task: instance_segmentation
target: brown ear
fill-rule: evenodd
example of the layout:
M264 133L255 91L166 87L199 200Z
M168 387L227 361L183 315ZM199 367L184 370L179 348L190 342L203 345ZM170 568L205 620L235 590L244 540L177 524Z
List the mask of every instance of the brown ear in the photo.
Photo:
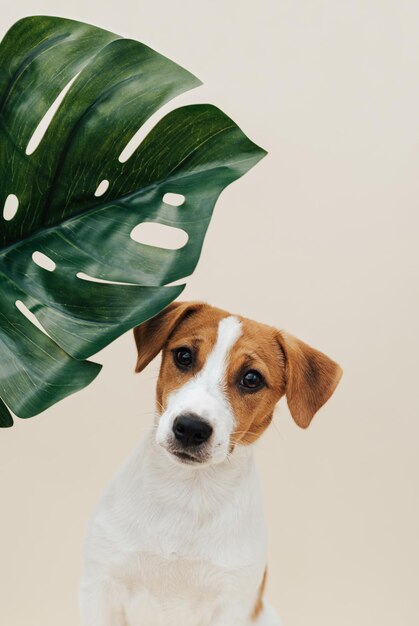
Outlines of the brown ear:
M289 334L280 331L279 336L279 342L286 358L286 394L288 406L295 422L302 428L307 428L315 414L325 403L333 393L342 375L342 369L338 364L321 352L315 349Z
M191 314L203 306L203 303L195 302L173 302L157 315L149 320L134 328L134 337L136 342L138 354L135 372L141 372L160 351L177 325L187 316Z

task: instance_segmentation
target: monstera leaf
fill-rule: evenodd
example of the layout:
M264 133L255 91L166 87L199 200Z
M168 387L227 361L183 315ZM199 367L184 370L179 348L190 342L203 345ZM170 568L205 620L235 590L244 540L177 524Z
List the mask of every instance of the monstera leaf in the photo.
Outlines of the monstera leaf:
M17 22L7 33L0 46L0 206L5 207L0 222L0 425L9 427L13 422L9 409L22 418L30 417L92 382L102 366L87 359L124 332L156 314L178 296L185 285L169 285L190 275L196 266L216 199L224 188L252 167L266 153L246 138L234 122L213 105L191 105L173 110L156 124L128 159L124 155L128 143L149 117L174 96L200 84L193 75L145 45L83 23L52 17L30 17ZM186 232L187 242L177 250L136 242L135 229L153 222Z

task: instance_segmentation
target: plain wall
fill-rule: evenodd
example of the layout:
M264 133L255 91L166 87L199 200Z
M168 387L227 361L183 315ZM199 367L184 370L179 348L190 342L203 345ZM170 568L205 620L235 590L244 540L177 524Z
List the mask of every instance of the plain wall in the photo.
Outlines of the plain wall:
M284 626L416 626L419 622L418 381L419 71L419 5L418 1L358 0L161 1L15 1L2 7L1 27L4 32L19 18L34 13L55 14L90 22L144 42L191 70L205 82L204 86L180 98L172 107L191 102L214 102L270 153L256 168L221 194L198 266L181 299L199 299L289 331L338 360L345 370L339 389L304 432L293 423L284 400L266 436L256 446L270 534L269 596L282 615ZM96 356L105 366L99 378L89 387L29 421L17 420L14 428L0 433L0 623L5 626L73 626L78 624L77 593L80 568L80 546L87 519L102 488L142 436L152 419L157 360L140 377L133 374L135 351L130 332Z

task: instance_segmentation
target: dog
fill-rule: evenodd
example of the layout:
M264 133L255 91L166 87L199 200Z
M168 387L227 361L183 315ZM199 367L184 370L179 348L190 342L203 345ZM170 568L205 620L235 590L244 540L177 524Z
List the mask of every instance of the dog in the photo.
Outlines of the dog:
M162 360L156 389L157 411L153 429L113 479L101 499L89 525L85 543L84 570L81 587L80 604L84 626L278 626L279 618L263 597L267 574L267 542L258 481L254 463L252 445L270 425L276 403L285 395L292 416L299 427L306 428L315 414L334 392L342 373L340 366L322 353L289 334L200 302L174 302L155 317L133 329L138 352L136 372L141 372L162 350Z

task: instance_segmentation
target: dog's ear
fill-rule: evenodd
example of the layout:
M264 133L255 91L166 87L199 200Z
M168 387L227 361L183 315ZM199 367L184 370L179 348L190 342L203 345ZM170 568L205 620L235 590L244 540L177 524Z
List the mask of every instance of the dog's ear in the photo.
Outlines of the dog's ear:
M325 403L333 393L342 375L342 370L340 366L326 355L287 333L280 331L278 335L278 340L285 357L286 395L288 406L294 421L302 428L307 428L315 414Z
M160 351L177 325L188 316L201 308L204 304L199 302L173 302L157 315L149 320L134 328L134 335L138 353L135 371L140 373Z

